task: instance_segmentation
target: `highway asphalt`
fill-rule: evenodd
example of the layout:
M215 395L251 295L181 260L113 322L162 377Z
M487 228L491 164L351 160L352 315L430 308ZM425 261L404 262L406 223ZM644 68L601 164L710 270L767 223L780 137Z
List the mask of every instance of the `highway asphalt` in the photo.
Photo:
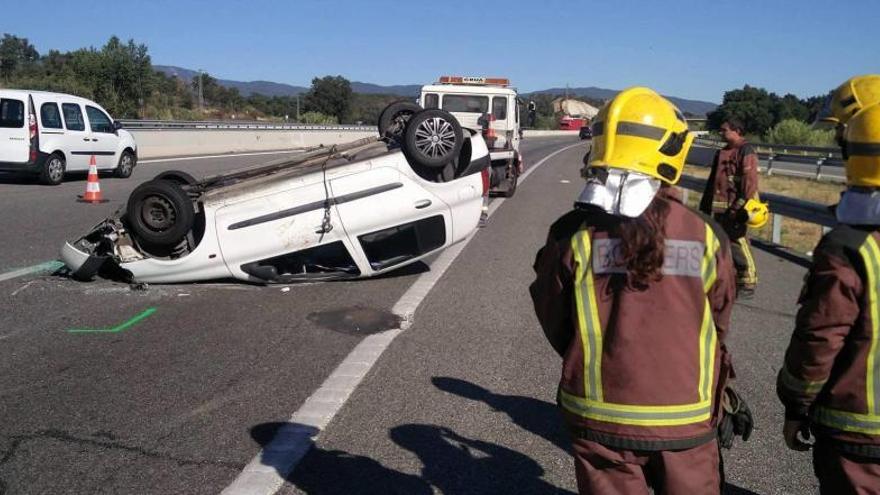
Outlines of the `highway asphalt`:
M232 283L188 284L137 288L105 281L82 284L52 275L31 275L0 281L0 493L218 493L226 487L365 335L388 327L385 321L356 330L344 325L340 314L387 313L429 265L423 264L385 278L337 283L263 287ZM522 183L514 199L505 200L421 303L410 326L395 339L285 483L279 493L575 493L573 466L553 399L561 362L544 340L531 309L527 288L533 277L531 264L551 222L570 207L582 184L577 174L585 148L574 139L532 138L522 144L527 167L565 146L577 145L549 159ZM775 376L792 328L796 298L805 269L800 258L768 249L755 249L761 283L753 300L737 302L730 341L741 389L755 412L757 424L752 440L725 454L730 494L790 494L815 493L808 454L785 451L781 438L782 411L774 395ZM179 168L205 174L266 160L265 155L142 165L132 180L108 179L100 182L111 203L96 206L73 203L85 181L70 182L56 188L16 183L0 184L2 238L0 272L54 259L61 241L77 236L123 203L134 186L164 169Z

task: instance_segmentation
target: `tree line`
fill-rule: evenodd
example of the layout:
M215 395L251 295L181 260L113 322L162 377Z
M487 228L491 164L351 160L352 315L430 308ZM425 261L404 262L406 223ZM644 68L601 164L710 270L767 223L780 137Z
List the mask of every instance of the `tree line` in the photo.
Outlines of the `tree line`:
M355 123L374 124L382 107L403 97L396 95L357 94L353 92L349 81L340 75L313 78L310 90L301 96L266 96L261 94L241 95L237 88L225 87L209 74L203 74L189 81L154 70L146 45L130 40L124 42L114 35L100 48L89 47L67 52L52 50L42 54L25 38L5 33L0 43L0 86L70 93L97 101L117 118L196 120L237 118L295 121L316 124ZM792 94L779 96L762 88L747 86L725 92L722 104L707 116L707 129L716 131L727 117L737 117L743 122L751 139L790 144L828 145L832 143L832 131L813 130L809 125L822 106L825 97L816 96L803 100ZM553 111L552 100L560 95L535 94L527 96L537 102L537 128L557 128L559 116ZM587 100L595 106L601 106L601 101Z
M237 88L223 87L213 76L204 73L190 81L166 74L153 68L147 46L131 40L124 42L114 35L100 48L89 47L67 52L52 50L42 54L25 38L5 33L0 41L0 87L40 90L68 93L94 100L103 106L116 118L197 120L226 118L285 120L316 124L354 123L375 123L378 113L388 103L401 98L394 95L366 95L353 93L349 81L341 76L328 76L313 79L311 90L299 96L267 96L260 94L242 95Z

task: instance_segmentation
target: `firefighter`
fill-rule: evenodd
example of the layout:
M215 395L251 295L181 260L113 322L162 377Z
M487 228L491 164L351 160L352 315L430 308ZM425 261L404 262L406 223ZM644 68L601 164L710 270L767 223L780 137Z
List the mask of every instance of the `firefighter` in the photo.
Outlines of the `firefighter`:
M813 464L822 494L880 494L880 308L880 167L880 103L860 110L847 121L843 141L848 157L846 163L847 187L835 212L839 225L823 237L813 252L813 261L800 297L794 331L777 380L777 393L785 408L784 438L787 446L795 450L813 450ZM812 446L807 442L815 436Z
M716 219L729 236L737 278L737 294L748 298L753 294L757 284L756 266L751 251L747 234L749 216L745 206L749 200L759 201L758 194L758 157L751 145L745 141L743 123L735 118L729 118L720 126L720 133L726 144L724 148L716 152L713 161L712 169L700 203L700 210Z
M648 88L636 87L622 91L603 108L594 122L593 152L585 174L587 183L574 208L552 225L545 245L535 259L536 280L529 286L537 317L550 344L564 358L557 399L572 438L579 493L606 494L646 493L649 485L659 494L708 494L721 492L720 456L716 433L721 408L719 396L733 370L724 342L735 295L734 271L727 236L714 221L683 205L673 186L678 181L693 138L680 111L667 100ZM747 424L742 414L725 431L742 433Z

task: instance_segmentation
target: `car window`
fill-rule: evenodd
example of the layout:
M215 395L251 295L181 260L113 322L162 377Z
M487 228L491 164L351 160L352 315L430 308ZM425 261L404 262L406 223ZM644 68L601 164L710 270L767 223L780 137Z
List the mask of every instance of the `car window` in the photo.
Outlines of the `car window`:
M62 108L65 124L68 130L77 131L81 131L85 130L85 126L82 112L80 107L78 104L68 103L63 103Z
M424 95L424 109L430 109L439 108L439 95L435 93L429 93Z
M444 95L442 102L442 109L451 112L459 112L484 113L488 112L489 100L489 96L467 95Z
M87 105L86 110L90 123L91 130L94 132L109 133L113 133L114 131L112 122L106 114L97 108Z
M493 97L493 108L492 113L496 120L506 120L507 116L507 97L499 97L495 96L497 97Z
M20 128L24 126L24 104L21 100L5 99L0 99L0 128Z
M42 103L40 114L41 121L44 128L61 129L63 128L61 117L57 104L53 102Z

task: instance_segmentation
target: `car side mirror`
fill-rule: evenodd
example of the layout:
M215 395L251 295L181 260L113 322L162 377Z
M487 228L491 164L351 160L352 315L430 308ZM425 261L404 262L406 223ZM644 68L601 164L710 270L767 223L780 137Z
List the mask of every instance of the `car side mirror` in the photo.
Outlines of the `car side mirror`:
M121 122L117 120L114 120L113 123L113 131L114 133L118 133L118 130L123 128L123 126Z

